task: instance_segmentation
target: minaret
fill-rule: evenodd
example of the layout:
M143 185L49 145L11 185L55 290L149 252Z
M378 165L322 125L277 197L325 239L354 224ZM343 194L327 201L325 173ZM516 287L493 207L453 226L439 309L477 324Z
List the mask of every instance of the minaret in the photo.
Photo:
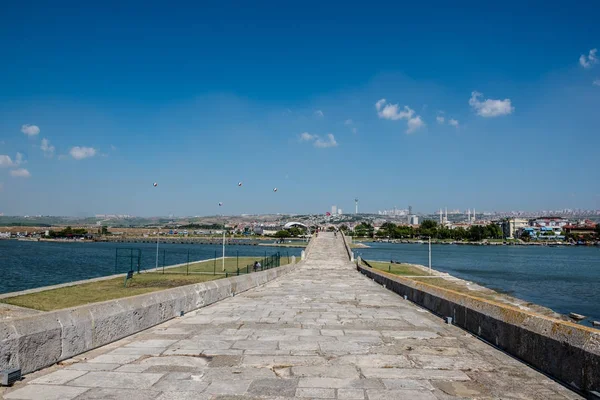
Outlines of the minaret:
M467 214L467 222L470 223L471 221L470 209L468 209Z
M439 220L440 226L443 222L442 217L442 210L440 207L439 212Z
M475 207L473 210L473 222L476 222L475 211Z
M358 198L355 198L355 214L358 214Z
M445 214L444 223L447 223L448 221L447 210L447 206L445 209Z

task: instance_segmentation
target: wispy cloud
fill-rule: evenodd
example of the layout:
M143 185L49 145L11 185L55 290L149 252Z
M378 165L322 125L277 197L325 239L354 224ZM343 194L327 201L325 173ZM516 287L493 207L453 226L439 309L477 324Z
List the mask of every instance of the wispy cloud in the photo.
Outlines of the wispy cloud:
M54 154L55 148L54 146L50 144L49 140L45 138L43 138L41 142L40 148L44 153L44 155L48 157L52 157Z
M324 148L337 147L338 144L333 134L330 133L326 135L326 139L318 138L314 141L314 146L318 148Z
M111 144L110 147L112 151L116 151L117 149L117 147Z
M40 133L40 129L38 126L34 125L24 124L21 128L21 132L29 136L34 136L39 134Z
M596 79L591 83L595 86L600 86L600 79Z
M323 118L324 116L324 114L322 110L316 110L314 113L316 117Z
M595 48L589 51L588 55L582 54L579 59L579 62L582 67L588 69L598 62L597 55L597 49Z
M473 90L471 97L469 101L469 105L476 111L477 115L484 117L495 117L507 115L511 114L514 110L510 99L498 100L490 99L486 99L481 101L483 94Z
M27 169L21 168L19 169L11 170L10 173L11 176L15 177L24 178L28 178L32 175L30 173Z
M445 117L441 116L437 116L436 119L436 120L438 123L439 124L444 124L445 120Z
M327 148L339 146L333 134L327 134L325 138L320 137L320 136L315 134L311 134L307 132L305 132L300 135L300 142L312 142L314 147L321 148Z
M348 119L344 121L344 124L347 126L352 126L354 122L352 119Z
M72 148L71 147L70 154L74 159L79 160L95 156L96 154L96 149L89 147L84 147L76 146Z
M300 136L300 141L311 141L315 139L316 137L316 135L313 135L307 132L303 132Z
M379 118L391 120L401 120L406 119L408 128L406 133L411 133L425 126L425 123L419 115L415 115L415 111L408 106L406 106L402 109L396 104L387 103L386 99L380 99L375 105Z
M415 117L409 119L407 125L408 123L408 128L406 132L406 133L410 134L423 127L425 124L419 115Z
M459 126L459 121L455 119L450 119L448 122L448 124L452 126L457 127Z

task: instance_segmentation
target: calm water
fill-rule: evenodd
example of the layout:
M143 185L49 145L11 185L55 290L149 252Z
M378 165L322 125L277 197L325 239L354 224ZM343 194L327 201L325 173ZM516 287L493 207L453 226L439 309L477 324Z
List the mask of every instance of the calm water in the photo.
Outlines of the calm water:
M505 292L515 297L545 306L563 314L574 312L585 315L594 320L600 321L600 247L554 247L514 246L480 246L432 245L432 268L445 272L457 277L475 282L490 288ZM397 261L428 265L428 244L405 244L369 243L370 249L356 249L355 253L368 260Z
M0 240L0 293L12 292L26 289L115 274L115 256L117 248L122 249L132 248L141 249L141 267L145 269L154 268L156 261L156 245L149 243L77 243L33 242L10 240ZM159 265L170 265L187 262L189 252L191 261L213 258L216 250L218 258L222 253L222 247L218 245L176 244L160 244L159 249ZM283 256L294 255L299 256L302 249L296 248L282 248L262 246L242 246L232 245L226 247L226 256L235 256L238 251L240 256L253 256L260 257L278 252ZM131 268L130 257L120 257L117 266L117 272L126 272ZM120 250L120 255L129 255L128 250Z

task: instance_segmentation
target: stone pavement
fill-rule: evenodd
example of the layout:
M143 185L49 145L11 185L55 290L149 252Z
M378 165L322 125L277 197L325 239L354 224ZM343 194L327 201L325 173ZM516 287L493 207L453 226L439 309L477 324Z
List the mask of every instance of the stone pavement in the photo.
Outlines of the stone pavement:
M370 400L484 398L523 399L574 399L580 397L550 379L424 310L362 276L348 261L341 237L322 232L315 240L307 260L294 271L263 286L207 307L45 370L32 374L3 395L7 399L162 399L240 399L366 399Z

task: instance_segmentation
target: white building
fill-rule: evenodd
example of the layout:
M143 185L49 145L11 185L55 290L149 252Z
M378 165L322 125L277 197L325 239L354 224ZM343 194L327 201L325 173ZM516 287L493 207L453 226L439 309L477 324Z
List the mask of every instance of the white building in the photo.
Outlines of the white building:
M337 213L337 206L335 205L334 204L331 208L331 215L336 215Z
M343 213L341 208L337 210L337 214L340 215L344 214Z
M419 223L419 218L415 215L411 215L409 218L409 224L414 225L418 225Z

